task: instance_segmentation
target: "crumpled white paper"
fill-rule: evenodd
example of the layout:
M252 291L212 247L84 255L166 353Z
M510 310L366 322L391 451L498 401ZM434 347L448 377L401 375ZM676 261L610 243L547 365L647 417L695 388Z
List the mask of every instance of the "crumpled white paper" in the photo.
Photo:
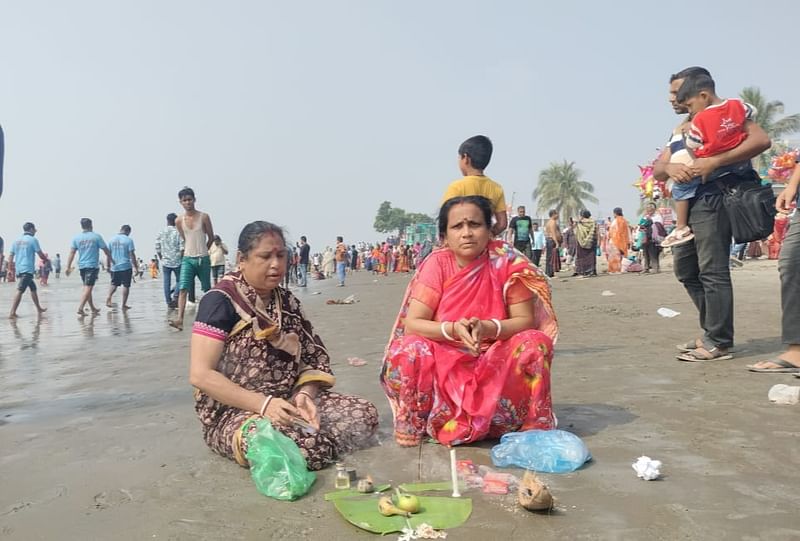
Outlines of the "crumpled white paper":
M668 318L672 318L677 316L680 315L680 312L675 311L669 308L664 307L660 307L657 311L658 314L663 317Z
M662 466L662 462L658 460L654 460L647 456L641 456L631 465L636 472L638 477L648 481L657 479L660 475L660 467Z

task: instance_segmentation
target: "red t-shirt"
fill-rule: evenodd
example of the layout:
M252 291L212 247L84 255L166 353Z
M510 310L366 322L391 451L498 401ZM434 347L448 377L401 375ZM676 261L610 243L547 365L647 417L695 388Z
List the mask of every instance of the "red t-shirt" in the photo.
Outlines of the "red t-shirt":
M752 119L757 112L754 107L737 99L726 99L722 103L710 106L694 116L686 140L686 146L693 151L694 155L699 158L714 156L736 147L746 139L747 135L744 129L745 122Z

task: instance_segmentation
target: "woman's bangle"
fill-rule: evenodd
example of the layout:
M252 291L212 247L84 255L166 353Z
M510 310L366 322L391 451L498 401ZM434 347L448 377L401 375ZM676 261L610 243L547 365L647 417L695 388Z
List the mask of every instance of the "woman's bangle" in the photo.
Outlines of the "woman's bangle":
M261 417L264 417L265 415L266 410L269 404L273 397L272 395L267 395L262 405L259 413Z
M300 389L296 394L297 395L303 394L313 401L314 399L315 401L315 397L311 395L308 391Z
M447 333L446 328L447 321L443 321L440 326L441 333L445 339L446 339L450 341L455 341L455 339Z
M494 340L498 339L502 331L502 326L501 321L495 318L493 318L489 321L491 321L496 325L497 329L497 331L495 335Z

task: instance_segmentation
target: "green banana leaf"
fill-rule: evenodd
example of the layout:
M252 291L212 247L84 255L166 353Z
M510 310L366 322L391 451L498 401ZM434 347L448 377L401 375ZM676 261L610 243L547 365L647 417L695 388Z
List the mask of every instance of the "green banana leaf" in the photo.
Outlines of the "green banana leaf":
M452 491L452 481L442 481L440 482L416 483L406 483L399 485L401 491L410 493L431 491ZM461 491L466 490L466 484L459 480L459 490Z
M340 498L351 497L365 496L367 495L356 490L351 488L352 489L347 489L339 490L325 494L323 499L326 501L332 501ZM391 484L382 484L380 485L375 485L374 489L374 493L381 493L391 488Z
M335 498L333 502L336 508L345 519L357 527L374 533L383 534L398 532L408 526L415 528L424 522L436 529L447 529L459 526L469 518L472 510L472 500L467 498L459 498L424 496L419 496L421 508L419 513L412 515L408 519L402 516L383 516L378 512L378 497L363 498Z

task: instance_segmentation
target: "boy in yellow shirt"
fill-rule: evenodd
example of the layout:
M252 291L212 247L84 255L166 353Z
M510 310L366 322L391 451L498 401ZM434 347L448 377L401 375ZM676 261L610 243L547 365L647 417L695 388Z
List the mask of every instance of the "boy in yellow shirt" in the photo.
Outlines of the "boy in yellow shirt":
M496 221L492 228L492 233L499 236L507 227L506 203L503 189L501 185L484 175L484 170L488 165L492 155L493 147L489 138L482 135L476 135L463 142L458 149L459 159L459 168L464 177L451 183L446 190L441 204L454 197L473 196L483 196L491 201Z

